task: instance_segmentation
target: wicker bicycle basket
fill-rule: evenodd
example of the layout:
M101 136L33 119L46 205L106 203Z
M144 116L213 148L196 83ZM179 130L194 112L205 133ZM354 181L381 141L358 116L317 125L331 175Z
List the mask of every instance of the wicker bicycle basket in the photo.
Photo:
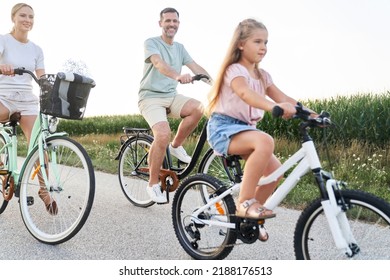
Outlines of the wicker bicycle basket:
M46 74L40 78L40 111L45 114L61 118L76 120L82 120L85 112L86 106L91 88L95 87L95 82L90 78L74 73L66 73L60 72L56 74Z

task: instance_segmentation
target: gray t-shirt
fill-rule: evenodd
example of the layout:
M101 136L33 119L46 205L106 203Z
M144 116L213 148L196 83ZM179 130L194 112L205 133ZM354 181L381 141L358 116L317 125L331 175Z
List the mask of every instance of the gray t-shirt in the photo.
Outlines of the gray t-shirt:
M160 36L147 39L144 43L144 64L143 77L140 84L139 96L139 100L142 100L146 98L151 98L172 97L177 93L176 89L178 84L176 80L170 78L160 73L153 65L150 60L150 57L155 54L160 55L162 59L179 73L181 73L182 66L192 62L193 60L182 44L175 42L171 45L165 43Z
M0 64L9 64L14 66L15 68L22 67L33 72L38 69L44 69L44 57L42 49L37 45L30 41L26 43L22 43L18 41L10 34L3 35L0 35ZM12 92L16 91L25 92L32 92L33 88L31 75L27 74L22 75L8 76L4 75L0 75L0 92Z

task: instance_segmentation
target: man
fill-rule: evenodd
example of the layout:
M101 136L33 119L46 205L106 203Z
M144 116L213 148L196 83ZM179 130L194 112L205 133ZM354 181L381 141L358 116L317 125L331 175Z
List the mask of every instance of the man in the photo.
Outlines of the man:
M159 183L159 171L165 156L165 150L169 144L170 153L184 163L189 163L191 159L182 146L184 141L196 127L203 114L203 105L197 100L178 94L176 89L179 82L183 84L191 83L192 79L190 74L181 74L181 70L183 65L187 66L194 74L205 74L211 77L205 70L192 59L182 44L173 41L180 24L179 14L175 8L166 8L160 12L160 18L159 25L162 29L162 35L157 37L153 37L146 40L144 44L145 54L143 77L140 84L139 97L139 108L141 113L146 120L153 131L154 139L153 143L149 152L149 166L150 170L149 187L147 187L147 191L153 201L159 203L163 203L167 202L167 198L162 192ZM171 132L168 121L167 116L177 118L182 118L176 135L170 144Z

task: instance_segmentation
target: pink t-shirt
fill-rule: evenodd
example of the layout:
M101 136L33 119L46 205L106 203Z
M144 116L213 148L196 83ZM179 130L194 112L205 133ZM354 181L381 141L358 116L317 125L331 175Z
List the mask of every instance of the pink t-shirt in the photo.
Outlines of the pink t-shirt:
M223 84L221 88L220 96L216 105L214 112L230 116L240 120L251 125L255 125L264 115L264 110L252 107L246 103L237 95L233 91L231 87L231 81L237 77L242 77L246 78L250 87L260 96L265 96L265 92L264 88L268 88L273 82L269 73L262 69L260 69L261 74L266 84L265 87L262 86L262 81L252 78L246 68L240 64L236 63L229 66L226 71Z

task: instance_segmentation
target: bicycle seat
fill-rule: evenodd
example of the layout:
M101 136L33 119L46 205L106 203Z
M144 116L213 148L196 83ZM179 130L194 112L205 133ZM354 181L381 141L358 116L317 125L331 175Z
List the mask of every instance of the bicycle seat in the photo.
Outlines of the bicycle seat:
M5 124L9 122L12 123L16 123L21 119L21 115L20 112L16 112L12 114L11 113L10 119L6 121L1 121L0 123Z

